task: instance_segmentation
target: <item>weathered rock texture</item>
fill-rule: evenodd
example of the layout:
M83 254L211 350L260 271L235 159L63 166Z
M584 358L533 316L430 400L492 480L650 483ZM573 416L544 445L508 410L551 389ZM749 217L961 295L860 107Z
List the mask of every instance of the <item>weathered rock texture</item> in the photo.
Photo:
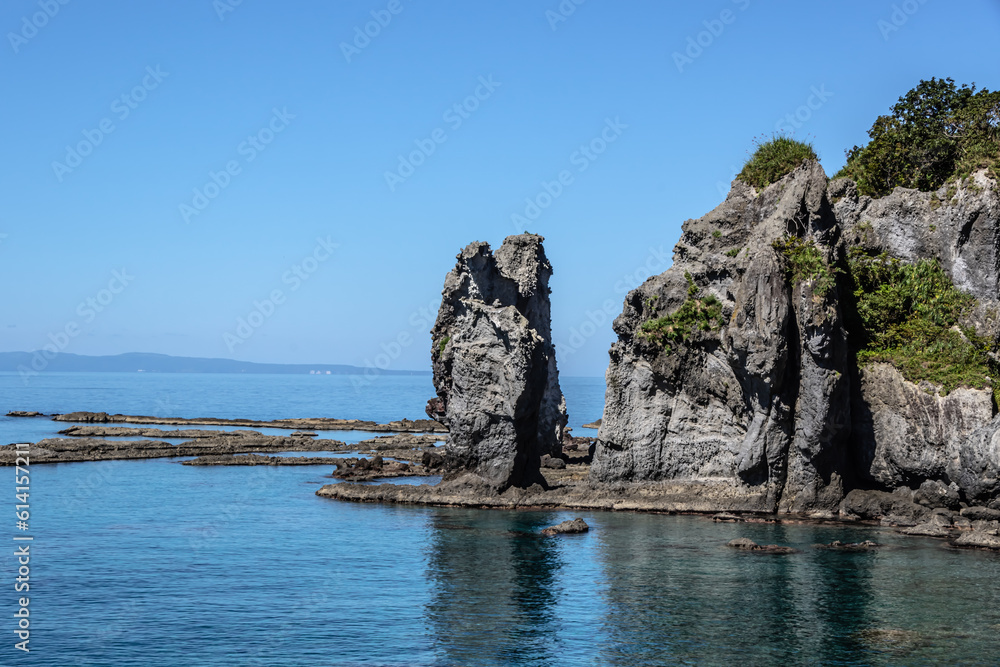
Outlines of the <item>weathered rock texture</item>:
M434 380L437 396L428 403L428 415L449 427L446 454L449 480L499 490L545 483L539 471L541 456L560 452L566 417L565 401L559 385L554 346L551 341L548 281L553 271L544 253L541 236L525 234L508 237L494 255L487 243L473 242L458 255L456 266L446 277L439 314L431 333Z
M706 216L685 222L671 268L630 293L613 327L619 337L610 350L606 403L591 471L591 482L606 485L685 488L708 509L763 511L835 511L851 488L920 491L928 502L985 504L1000 494L1000 422L989 390L959 389L945 395L932 386L914 386L892 367L880 363L859 370L850 349L843 310L850 288L836 269L846 267L847 250L854 244L907 261L936 257L957 286L980 300L969 324L981 334L997 337L996 317L1000 284L1000 212L995 186L980 173L966 186L933 194L901 189L879 200L857 196L853 183L845 179L830 182L817 162L808 162L760 193L736 180L726 200ZM692 298L703 307L718 299L721 315L702 326L687 326L667 344L643 331L643 324L675 313ZM830 269L830 281L792 276L787 257L772 245L788 236L811 242Z
M859 485L887 488L929 489L950 490L950 499L942 498L937 506L953 506L958 502L988 504L1000 494L1000 423L990 390L958 389L944 397L932 387L914 385L889 366L878 364L859 371L859 387L854 397L855 412L854 436L859 447L857 465ZM977 298L977 306L965 324L994 341L1000 340L1000 198L996 184L982 171L956 186L946 186L932 194L900 188L880 200L858 195L852 181L843 178L830 183L828 193L846 243L910 262L936 258L956 286Z

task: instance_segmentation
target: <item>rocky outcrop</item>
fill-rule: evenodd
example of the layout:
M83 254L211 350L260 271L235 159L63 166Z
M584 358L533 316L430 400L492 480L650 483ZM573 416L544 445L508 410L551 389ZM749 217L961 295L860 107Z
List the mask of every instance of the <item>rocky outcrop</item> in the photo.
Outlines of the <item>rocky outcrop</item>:
M772 246L789 236L812 242L824 262L834 261L839 234L826 193L826 177L818 163L808 163L760 194L738 180L724 203L703 218L686 222L670 269L630 293L614 326L620 340L612 345L606 401L591 474L596 483L682 482L701 493L718 491L720 509L771 511L835 506L841 497L845 463L842 442L849 431L850 409L846 340L835 286L816 280L789 281L783 256ZM693 323L679 322L657 339L648 326L685 308L692 301L705 312L717 304L716 316Z
M589 525L581 518L576 518L572 520L567 520L555 525L544 528L541 532L544 535L551 536L561 534L577 534L589 532Z
M548 279L553 271L544 253L541 236L526 234L508 237L494 255L487 243L472 242L458 255L456 266L446 277L439 314L431 333L434 380L437 396L428 403L428 415L449 427L446 451L449 481L501 491L509 487L526 487L545 482L539 471L541 456L559 453L567 418L565 404L559 384L554 347L551 340Z
M854 431L859 446L857 466L860 485L917 490L917 500L928 506L958 508L959 503L987 504L1000 494L1000 420L994 417L996 406L991 391L961 388L947 394L925 382L917 385L905 380L897 370L880 363L859 370L860 383L853 402L855 409ZM870 253L882 252L904 262L935 259L956 286L976 298L976 306L961 323L989 341L1000 342L1000 197L996 183L983 171L929 193L900 188L879 199L858 195L853 182L844 178L829 182L828 194L846 243ZM939 502L930 501L937 494Z
M619 337L610 350L606 402L591 470L592 483L622 488L681 489L717 511L850 512L856 503L840 504L851 489L903 493L878 510L900 511L893 503L906 503L909 515L931 508L989 504L1000 492L1000 423L990 390L960 388L947 393L938 386L913 384L889 364L871 364L859 369L851 350L847 309L854 297L844 273L852 247L909 261L935 257L955 285L978 299L963 325L990 339L1000 340L1000 207L995 186L982 174L933 194L901 189L879 200L858 196L852 182L844 179L829 182L819 163L807 162L762 192L736 180L725 202L704 217L685 222L672 267L631 292L613 326Z
M858 195L854 183L847 178L830 181L829 193L838 223L852 245L885 251L892 256L908 262L931 258L937 259L956 286L980 300L987 307L996 306L1000 291L1000 195L995 184L984 170L959 183L946 185L935 192L924 192L898 187L888 196L876 199Z
M954 545L959 547L985 549L996 550L1000 551L1000 536L993 533L982 531L972 531L974 532L965 533L960 536L954 541Z
M565 508L714 513L723 522L781 522L773 513L805 514L805 520L873 521L908 534L949 538L957 546L992 547L1000 530L1000 421L992 385L1000 354L1000 209L996 184L980 174L930 194L900 189L878 200L858 196L851 180L828 180L819 163L808 161L760 192L737 180L725 201L704 217L685 222L672 267L629 293L613 328L619 337L610 350L605 408L595 443L564 436L565 414L549 337L548 268L537 236L510 237L494 257L485 243L467 246L447 280L431 347L437 396L428 403L427 414L449 426L445 482L438 486L328 484L317 494L341 500L514 508ZM788 553L794 550L742 541L730 545L752 551ZM868 550L877 544L833 542L825 549ZM873 333L888 320L885 337Z
M877 363L860 370L859 415L855 436L861 458L858 470L864 480L885 488L908 487L917 488L927 480L945 480L944 485L951 488L954 500L949 504L943 496L939 505L958 504L962 487L967 495L979 496L992 490L980 488L998 475L982 475L991 458L981 445L988 444L969 438L973 433L991 424L993 417L993 400L991 391L959 388L944 396L938 395L932 385L919 386L905 380L898 370L885 363ZM977 469L970 475L970 463ZM966 480L960 486L957 480ZM996 428L989 428L991 435Z

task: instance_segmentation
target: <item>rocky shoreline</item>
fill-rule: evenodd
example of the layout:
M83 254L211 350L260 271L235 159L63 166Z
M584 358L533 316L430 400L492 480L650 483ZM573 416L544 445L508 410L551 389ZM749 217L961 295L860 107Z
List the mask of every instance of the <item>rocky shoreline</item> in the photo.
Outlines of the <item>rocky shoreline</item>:
M185 466L329 466L335 468L329 476L343 481L322 486L315 495L341 501L516 510L584 510L692 514L731 523L817 523L890 527L900 534L941 539L956 547L1000 550L1000 501L988 507L967 506L955 497L933 493L935 488L907 492L851 491L837 510L779 514L741 508L742 496L728 493L726 485L706 481L696 489L689 483L652 483L594 484L590 477L592 440L564 435L562 454L543 456L540 482L526 488L512 486L501 491L467 477L448 476L440 435L405 433L379 436L350 445L338 440L316 439L313 432L300 431L286 436L267 435L251 430L224 431L201 429L167 430L144 426L115 426L84 424L60 430L61 437L43 439L31 447L31 464L186 457ZM444 473L447 479L436 485L370 484L374 480L408 477L432 477ZM308 452L312 451L368 452L370 456L277 456L276 452ZM11 444L0 448L0 465L13 465L16 452ZM185 442L175 445L155 438L185 438ZM766 544L761 553L781 553ZM126 437L134 440L109 440Z
M889 528L902 535L937 538L954 547L1000 551L1000 509L961 507L957 511L917 504L900 495L877 491L854 491L845 498L838 510L801 513L781 513L737 510L719 511L719 485L705 484L702 493L693 492L691 484L641 483L607 486L589 482L589 465L579 457L560 469L544 470L547 488L538 483L528 488L510 487L501 492L469 484L467 480L444 481L437 485L356 484L347 482L325 485L315 492L318 496L336 500L363 503L382 503L524 511L551 510L615 511L694 515L730 523L818 524ZM868 550L879 545L835 543L822 548L846 550ZM790 553L777 548L767 545L763 553Z

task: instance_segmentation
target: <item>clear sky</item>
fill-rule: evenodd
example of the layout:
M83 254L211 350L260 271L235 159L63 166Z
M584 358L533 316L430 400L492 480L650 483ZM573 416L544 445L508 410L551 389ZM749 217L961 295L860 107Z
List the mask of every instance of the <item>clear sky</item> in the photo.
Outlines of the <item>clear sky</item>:
M82 355L151 352L268 362L373 364L396 369L429 369L429 330L445 276L461 246L479 239L498 247L506 235L525 229L543 235L551 263L554 337L563 374L603 375L613 335L610 324L629 288L667 267L683 221L716 207L758 136L780 129L813 142L829 175L841 167L845 149L863 141L874 119L923 78L946 77L992 89L1000 88L1000 2L935 0L814 2L549 0L539 2L416 0L189 0L161 1L6 0L0 7L3 147L0 169L0 351L35 350L47 344Z

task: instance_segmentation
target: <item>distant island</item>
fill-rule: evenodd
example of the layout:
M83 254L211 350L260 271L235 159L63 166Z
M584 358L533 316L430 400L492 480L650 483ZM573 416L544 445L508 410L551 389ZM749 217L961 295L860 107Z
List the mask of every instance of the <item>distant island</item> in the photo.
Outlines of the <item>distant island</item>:
M223 373L355 375L371 373L373 369L341 364L280 364L258 363L219 358L180 357L162 354L144 353L130 353L107 356L91 356L66 353L60 353L46 363L45 371L50 372L141 372L164 373ZM19 367L31 367L35 352L0 352L0 371L18 372ZM376 369L379 375L429 375L430 371Z

